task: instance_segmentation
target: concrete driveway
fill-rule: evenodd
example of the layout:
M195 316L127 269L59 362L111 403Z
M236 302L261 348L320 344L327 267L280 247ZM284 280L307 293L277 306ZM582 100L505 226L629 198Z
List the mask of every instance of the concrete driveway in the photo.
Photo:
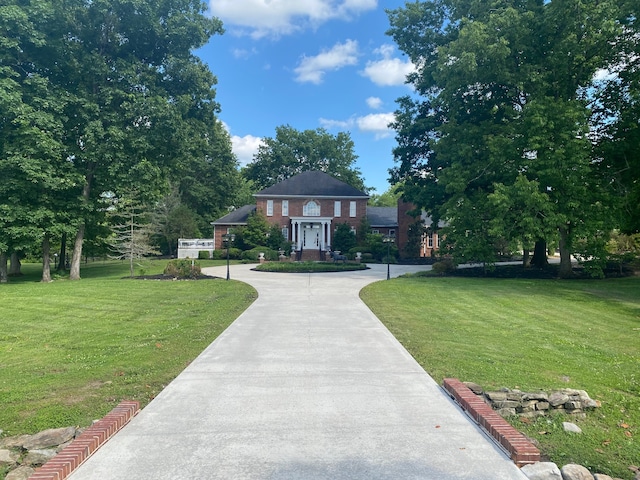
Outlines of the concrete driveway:
M245 264L231 267L231 278L252 284L260 296L244 313L128 425L69 477L73 480L96 479L334 479L454 479L493 480L526 479L519 469L477 428L403 348L358 297L360 289L371 282L386 279L386 265L362 272L327 274L279 274L254 272ZM393 276L421 267L391 266ZM208 274L225 277L225 267L205 269Z

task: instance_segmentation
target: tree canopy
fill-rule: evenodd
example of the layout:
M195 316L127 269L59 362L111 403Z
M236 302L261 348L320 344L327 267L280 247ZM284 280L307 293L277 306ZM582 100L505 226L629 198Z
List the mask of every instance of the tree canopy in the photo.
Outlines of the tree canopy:
M0 187L0 260L18 249L26 249L64 234L75 235L70 278L80 278L80 262L85 235L107 219L101 200L105 194L115 198L134 190L149 208L174 186L179 190L181 203L195 213L198 224L204 226L234 202L235 190L241 184L229 136L217 118L220 108L215 98L216 77L192 52L223 31L220 20L205 16L205 5L198 0L95 0L42 0L35 2L7 0L0 9L0 173L13 181Z
M447 220L446 243L458 260L496 261L496 241L505 240L531 249L531 241L558 241L563 276L571 273L571 254L592 258L605 247L597 233L611 229L610 175L598 166L591 137L595 118L590 100L595 73L620 61L620 53L633 39L624 32L630 17L614 0L595 3L533 0L517 1L439 0L409 3L405 7L388 12L392 26L388 33L419 68L408 77L417 94L399 99L395 125L398 143L393 153L398 165L391 171L394 182L403 182L403 197L428 210L435 222ZM506 222L527 215L514 226Z
M252 162L247 165L242 171L244 178L254 183L254 187L258 190L270 187L302 172L314 170L324 172L362 191L367 191L360 171L355 165L357 158L354 152L354 144L349 134L345 132L341 132L334 136L322 129L299 131L287 125L276 127L276 138L264 138Z

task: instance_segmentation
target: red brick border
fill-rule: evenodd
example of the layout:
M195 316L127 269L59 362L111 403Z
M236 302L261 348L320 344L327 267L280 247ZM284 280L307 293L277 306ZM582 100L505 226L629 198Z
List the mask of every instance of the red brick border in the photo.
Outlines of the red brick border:
M508 454L518 467L538 462L540 461L540 451L524 435L519 432L491 408L484 400L474 393L458 379L446 377L443 381L443 387L449 394L468 414L472 419L496 441Z
M87 459L135 416L138 412L140 407L138 401L123 401L108 414L88 428L55 456L32 474L28 480L64 480L75 469Z

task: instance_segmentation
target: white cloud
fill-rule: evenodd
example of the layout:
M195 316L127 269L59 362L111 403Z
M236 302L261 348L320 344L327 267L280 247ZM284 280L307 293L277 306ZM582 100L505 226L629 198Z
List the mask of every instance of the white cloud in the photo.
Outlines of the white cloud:
M392 135L393 131L388 125L396 120L393 112L387 113L380 113L357 117L353 117L347 120L335 120L320 118L320 124L327 129L333 129L348 130L355 127L361 132L374 134L376 140L388 137Z
M255 153L257 153L259 147L262 142L261 138L249 135L242 137L235 135L231 136L233 154L237 156L240 166L244 166L251 162Z
M355 123L354 119L344 120L334 120L330 119L320 118L319 121L322 127L329 129L334 129L347 130L353 127Z
M254 48L250 50L246 49L235 48L232 51L233 56L238 59L247 59L252 56L256 54L257 54L257 50Z
M395 119L394 113L379 113L377 114L371 114L357 118L357 124L360 131L365 132L370 132L375 134L375 138L378 139L385 138L391 136L392 130L389 126Z
M338 43L329 50L325 50L316 56L310 57L304 56L301 61L298 67L295 68L296 77L296 81L303 83L306 82L317 84L321 83L326 72L340 69L346 66L357 64L358 50L358 45L357 41L348 39L343 43Z
M366 99L366 102L369 107L370 108L375 110L381 108L382 104L383 103L381 99L377 97L370 97Z
M209 0L209 7L212 14L222 19L226 24L241 28L240 33L248 33L255 39L267 36L277 36L289 34L302 30L310 26L315 27L332 19L349 19L363 12L377 8L377 0Z
M379 86L395 86L405 84L406 76L415 70L413 63L409 60L404 61L399 58L392 58L395 49L391 44L386 44L375 50L375 53L383 57L382 59L374 61L368 61L362 74Z

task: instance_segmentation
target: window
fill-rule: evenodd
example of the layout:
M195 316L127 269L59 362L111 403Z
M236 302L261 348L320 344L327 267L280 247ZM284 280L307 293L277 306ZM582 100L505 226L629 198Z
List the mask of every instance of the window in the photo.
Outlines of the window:
M289 230L287 226L283 226L281 231L283 236L286 241L289 241Z
M309 201L308 203L304 205L303 210L303 216L320 216L320 206L317 202L313 201Z
M388 235L391 237L395 237L396 235L396 233L394 229L391 229L388 231Z
M433 248L434 246L434 241L433 234L429 233L427 237L427 247L429 248Z
M267 216L273 216L274 205L273 200L267 200L267 213L266 211Z
M350 217L355 217L356 215L356 201L350 201Z
M380 233L379 229L372 229L371 233L374 234L380 234Z
M335 201L334 204L334 217L340 217L341 215L341 201Z
M289 207L288 200L282 200L282 216L285 217L289 215Z

